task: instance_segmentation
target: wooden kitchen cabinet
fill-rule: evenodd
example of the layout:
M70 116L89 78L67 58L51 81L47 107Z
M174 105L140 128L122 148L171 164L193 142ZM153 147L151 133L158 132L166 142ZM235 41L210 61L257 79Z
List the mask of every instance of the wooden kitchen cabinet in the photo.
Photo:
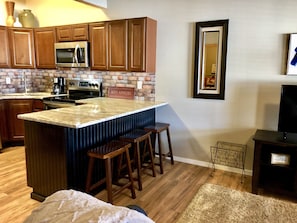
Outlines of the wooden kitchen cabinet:
M108 70L113 71L124 71L128 70L128 20L117 20L113 21L107 22L108 36Z
M71 41L86 41L89 39L88 32L88 24L73 24L75 25L70 25L60 26L56 27L57 35L57 40L58 42Z
M2 140L2 144L3 143L8 140L7 121L6 123L6 111L5 102L4 100L0 100L0 136Z
M0 43L1 41L0 48L0 67L2 68L6 68L10 67L10 56L8 40L8 32L6 27L2 26L0 26Z
M96 70L124 71L141 72L148 72L155 73L156 53L156 41L157 23L154 19L146 18L140 18L124 20L108 21L110 22L93 23L89 24L90 49L91 65L91 69Z
M23 140L24 138L24 121L20 119L16 118L18 114L28 113L32 112L32 100L30 99L24 99L16 100L18 99L14 99L10 100L6 100L7 111L6 116L7 114L8 126L8 135L9 141L16 141Z
M131 71L146 72L150 72L155 73L156 53L156 45L157 23L155 20L148 18L137 18L135 19L130 19L129 22L129 65L128 70Z
M108 59L107 50L107 34L108 36L107 28L107 24L103 22L99 23L93 23L89 24L89 29L90 47L90 51L91 69L96 70L107 70L107 63Z
M11 59L11 67L16 68L34 68L35 66L34 44L33 32L33 28L8 28L9 40Z
M35 46L36 66L38 68L45 68L54 69L56 68L55 63L55 59L54 44L56 41L56 31L54 27L47 27L45 28L35 28L34 30Z
M44 104L42 100L40 99L33 99L32 106L32 111L35 112L44 110Z

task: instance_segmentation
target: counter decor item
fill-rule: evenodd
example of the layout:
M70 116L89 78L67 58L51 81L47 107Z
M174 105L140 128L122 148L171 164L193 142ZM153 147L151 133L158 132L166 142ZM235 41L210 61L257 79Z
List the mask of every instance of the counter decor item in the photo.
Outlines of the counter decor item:
M11 1L5 1L6 10L7 12L6 25L9 26L13 26L14 22L14 16L13 18L14 10L15 2Z
M18 17L17 16L13 26L16 27L22 27L22 24L20 22Z
M30 9L23 9L23 10L19 15L19 19L23 27L34 27L35 23L35 18L33 14Z

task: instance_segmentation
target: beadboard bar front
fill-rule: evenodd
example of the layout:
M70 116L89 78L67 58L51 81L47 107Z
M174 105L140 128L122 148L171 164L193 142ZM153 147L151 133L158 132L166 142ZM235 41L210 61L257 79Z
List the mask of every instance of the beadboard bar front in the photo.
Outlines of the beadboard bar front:
M28 186L32 187L33 191L31 194L31 198L42 201L48 196L59 190L66 189L72 189L84 191L86 179L88 163L87 151L91 148L97 145L101 145L126 133L136 128L142 128L155 122L155 109L152 109L107 121L81 128L70 128L30 121L25 120L25 140L27 179ZM103 177L105 172L103 163L98 163L94 171L94 182Z

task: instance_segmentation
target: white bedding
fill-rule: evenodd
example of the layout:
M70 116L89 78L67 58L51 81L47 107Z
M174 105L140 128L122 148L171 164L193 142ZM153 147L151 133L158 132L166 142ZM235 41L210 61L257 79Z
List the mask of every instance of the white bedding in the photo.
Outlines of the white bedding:
M106 222L111 223L155 223L151 219L147 217L143 214L134 210L125 207L117 206L104 202L88 194L73 190L62 190L57 192L46 198L37 209L33 210L31 215L26 219L24 223L72 223L70 222L79 223L102 223Z

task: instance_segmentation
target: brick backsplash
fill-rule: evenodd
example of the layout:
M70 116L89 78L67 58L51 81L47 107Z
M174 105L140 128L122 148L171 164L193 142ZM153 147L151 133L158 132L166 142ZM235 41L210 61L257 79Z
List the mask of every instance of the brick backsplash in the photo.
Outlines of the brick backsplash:
M88 69L83 69L74 68L70 69L60 69L56 70L38 69L0 69L0 88L1 86L0 94L10 93L25 92L25 78L26 80L26 85L28 90L34 92L52 92L53 78L56 77L72 78L87 79L101 79L103 83L103 90L105 95L109 86L126 87L134 87L136 94L136 99L154 101L155 99L155 74L146 73L126 72L108 72L92 71ZM142 89L137 89L137 81L142 81ZM9 78L11 84L7 84L6 78Z

